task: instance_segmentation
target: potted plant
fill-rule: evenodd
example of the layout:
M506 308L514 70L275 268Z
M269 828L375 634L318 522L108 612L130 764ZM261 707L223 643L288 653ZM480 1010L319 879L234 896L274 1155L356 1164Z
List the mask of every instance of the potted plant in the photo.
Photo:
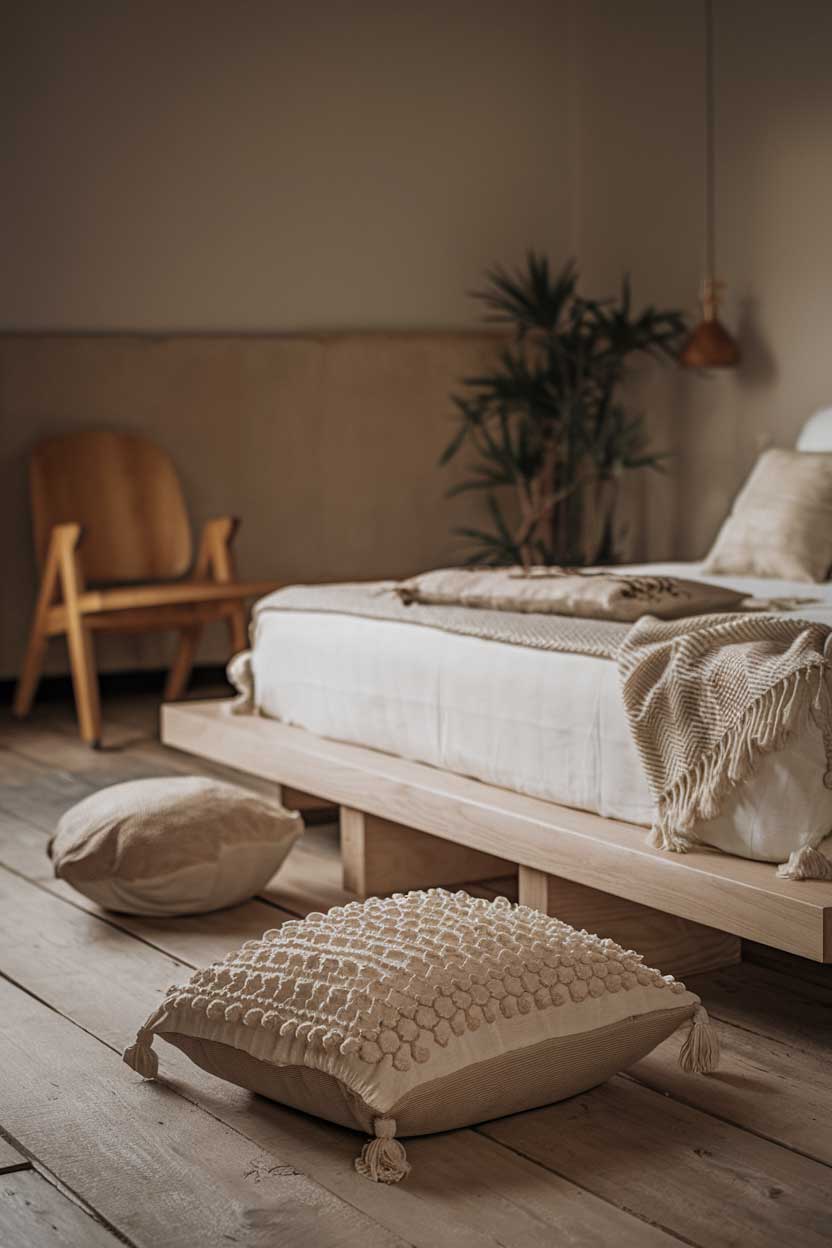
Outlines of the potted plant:
M638 355L675 360L685 332L685 320L678 310L633 309L629 280L625 276L618 299L588 299L577 292L578 273L572 261L553 276L546 258L530 251L524 268L514 274L498 267L488 272L486 289L474 295L489 309L486 319L511 326L511 340L501 348L494 372L464 379L465 392L454 396L459 425L439 462L444 465L467 448L476 452L471 475L449 491L449 496L470 490L485 491L492 529L463 528L455 531L471 541L468 563L540 565L579 565L615 562L617 555L616 505L622 474L645 467L660 468L665 456L650 449L644 415L626 410L619 393L629 360Z

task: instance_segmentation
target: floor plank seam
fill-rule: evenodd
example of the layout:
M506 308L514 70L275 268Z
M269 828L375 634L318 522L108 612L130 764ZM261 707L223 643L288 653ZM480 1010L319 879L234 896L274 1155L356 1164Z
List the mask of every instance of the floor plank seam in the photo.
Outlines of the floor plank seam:
M823 1158L807 1152L789 1143L736 1121L713 1109L703 1109L693 1101L676 1093L660 1091L648 1082L625 1070L620 1072L621 1077L654 1094L708 1117L715 1119L734 1129L741 1130L748 1134L765 1142L788 1151L809 1161L823 1166L828 1169L832 1169L832 1164Z
M491 1124L479 1124L471 1128L477 1133L500 1145L509 1152L556 1175L564 1181L584 1192L588 1195L629 1216L644 1224L660 1231L690 1248L710 1248L709 1244L689 1238L680 1232L653 1220L626 1206L618 1204L600 1192L588 1187L575 1178L549 1165L545 1164L519 1147L502 1140L496 1141L488 1134L487 1127Z
M21 1163L3 1168L2 1174L6 1175L29 1171L35 1173L45 1182L63 1197L71 1202L83 1212L129 1248L136 1248L135 1243L126 1236L52 1171L23 1143L5 1129L0 1126L0 1138L9 1143L22 1157ZM0 972L2 976L7 982L14 983L8 976ZM31 993L26 993L34 999L38 999Z
M42 1163L39 1159L35 1158L32 1168L45 1182L62 1196L73 1204L127 1248L137 1248L136 1242L130 1238L96 1209L69 1185Z

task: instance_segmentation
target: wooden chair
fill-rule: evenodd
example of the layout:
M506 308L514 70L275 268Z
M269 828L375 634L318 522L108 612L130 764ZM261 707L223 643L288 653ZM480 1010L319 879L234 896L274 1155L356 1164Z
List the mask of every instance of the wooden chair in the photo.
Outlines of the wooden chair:
M227 515L205 523L192 570L193 544L183 493L172 461L166 453L143 437L119 433L85 432L47 439L36 447L29 466L35 548L41 571L40 586L25 657L13 704L14 714L23 718L32 708L49 636L66 635L81 738L95 747L101 742L101 708L92 641L93 631L177 631L180 639L164 692L165 700L177 700L187 685L200 635L208 621L227 620L232 654L247 647L245 600L278 587L274 581L238 582L230 548L239 521Z

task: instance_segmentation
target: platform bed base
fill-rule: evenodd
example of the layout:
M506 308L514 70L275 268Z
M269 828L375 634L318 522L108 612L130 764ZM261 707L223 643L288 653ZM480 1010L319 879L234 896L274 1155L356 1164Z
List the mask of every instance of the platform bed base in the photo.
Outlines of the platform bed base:
M779 880L772 866L703 850L677 856L648 847L643 828L560 806L366 748L338 743L257 715L231 716L228 701L165 705L162 710L162 740L169 746L234 767L341 807L344 888L358 896L486 880L517 872L520 901L643 952L648 962L680 977L737 962L742 937L820 962L832 960L832 883Z

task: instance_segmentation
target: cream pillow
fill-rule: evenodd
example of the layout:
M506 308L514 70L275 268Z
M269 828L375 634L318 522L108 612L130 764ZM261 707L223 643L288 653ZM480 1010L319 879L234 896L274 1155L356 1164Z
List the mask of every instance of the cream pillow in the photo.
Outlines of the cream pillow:
M303 830L302 817L239 787L201 776L138 780L101 789L63 814L49 848L56 875L105 908L140 915L173 915L199 913L233 905L251 897L272 877Z
M734 502L731 512L721 529L703 567L704 574L733 574L775 578L785 580L818 582L827 579L832 565L832 454L773 449L762 454Z
M745 597L742 593L727 588L665 575L553 567L531 568L509 567L494 569L472 568L439 569L416 576L395 586L397 593L405 604L415 603L567 616L633 623L647 613L666 620L726 610L738 610Z
M125 1062L145 1077L154 1078L159 1065L151 1046L155 1034L182 1050L198 1065L225 1080L336 1123L376 1134L355 1163L361 1175L393 1183L409 1171L403 1148L394 1137L447 1130L556 1101L596 1085L641 1058L686 1020L694 1022L682 1052L683 1069L711 1070L718 1058L714 1038L698 998L670 977L644 966L641 956L525 907L435 889L342 906L272 930L173 988L124 1054Z

